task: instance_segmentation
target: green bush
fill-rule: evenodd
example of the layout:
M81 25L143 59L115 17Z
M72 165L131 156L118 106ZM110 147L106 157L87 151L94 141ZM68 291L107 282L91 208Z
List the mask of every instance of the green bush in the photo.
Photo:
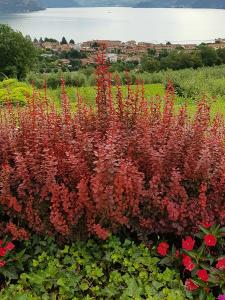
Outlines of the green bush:
M30 248L34 258L30 263L28 272L21 275L17 285L10 285L0 292L0 300L12 299L17 300L21 299L25 300L38 299L58 299L62 300L73 299L106 299L125 300L129 299L168 300L183 300L185 299L183 286L177 272L169 268L161 269L158 267L159 259L150 255L150 251L143 244L137 245L127 239L123 244L116 237L112 237L106 242L97 242L90 240L86 243L78 242L70 247L68 246L61 250L57 249L53 244L43 243L41 248L35 248L31 242L28 246L28 252Z
M48 88L55 89L61 86L61 80L63 79L65 82L66 86L77 86L79 87L88 85L88 81L89 77L88 76L84 74L85 73L80 71L78 72L60 72L44 74L39 74L31 73L27 76L26 81L30 84L34 83L37 88L43 88L45 81L48 87ZM92 83L95 84L95 82Z
M173 71L174 70L169 70L151 73L131 71L129 74L130 81L133 85L138 81L142 81L146 84L155 84L162 83L166 86L169 80L173 82L175 86L176 94L181 97L189 99L199 100L202 96L204 94L208 96L217 96L225 97L225 65L222 66L206 67L195 69L188 69ZM49 88L55 89L61 85L61 78L64 78L67 86L96 86L95 74L92 69L84 69L79 71L62 73L62 72L46 74L36 74L32 73L27 77L27 81L31 84L33 81L38 88L42 88L46 79ZM113 80L117 74L120 76L122 85L127 83L127 75L123 72L117 73L117 72L112 75Z
M4 105L8 103L23 105L25 105L27 97L30 97L32 93L32 87L31 87L25 83L20 82L16 79L7 79L0 82L0 105Z

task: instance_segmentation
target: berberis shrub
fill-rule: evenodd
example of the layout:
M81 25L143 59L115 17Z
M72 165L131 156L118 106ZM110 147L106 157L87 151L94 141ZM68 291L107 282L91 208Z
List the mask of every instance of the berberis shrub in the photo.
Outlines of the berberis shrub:
M118 79L116 100L112 95L111 80L104 58L104 54L100 54L96 73L97 81L96 109L87 108L79 95L76 113L72 112L69 101L62 82L62 109L60 113L47 100L46 96L42 100L36 90L25 108L16 110L1 109L0 128L0 179L1 229L17 238L27 238L30 232L53 235L69 239L80 238L95 235L105 240L111 232L115 233L125 229L136 233L141 238L150 233L171 233L180 235L193 232L201 222L213 222L225 225L225 150L224 145L225 131L223 117L217 116L214 120L210 120L210 108L205 100L200 101L196 114L190 119L184 106L177 115L174 109L174 88L169 85L163 102L157 97L149 102L145 99L143 87L139 84L135 90L131 89L128 77L127 96L122 95L121 88Z

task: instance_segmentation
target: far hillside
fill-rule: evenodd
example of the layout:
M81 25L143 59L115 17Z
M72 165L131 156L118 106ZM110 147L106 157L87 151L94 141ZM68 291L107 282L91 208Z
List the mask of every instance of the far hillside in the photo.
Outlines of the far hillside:
M42 10L44 7L39 0L0 0L0 13L4 13L25 12L29 12L33 11Z
M41 0L43 4L47 7L99 7L103 6L107 7L114 6L140 7L146 8L157 7L171 7L186 8L190 7L197 8L210 8L225 9L225 0L212 0L214 1L208 0Z

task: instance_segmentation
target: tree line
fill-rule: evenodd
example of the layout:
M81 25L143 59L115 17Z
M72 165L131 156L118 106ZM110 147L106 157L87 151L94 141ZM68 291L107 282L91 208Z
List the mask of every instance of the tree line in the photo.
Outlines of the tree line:
M172 51L162 50L158 55L154 49L149 49L148 54L144 56L141 60L141 70L149 72L155 72L168 69L176 70L188 68L194 68L194 69L205 66L211 66L225 64L225 48L215 49L210 47L206 44L201 44L193 51L189 52L185 51L182 47L178 47Z

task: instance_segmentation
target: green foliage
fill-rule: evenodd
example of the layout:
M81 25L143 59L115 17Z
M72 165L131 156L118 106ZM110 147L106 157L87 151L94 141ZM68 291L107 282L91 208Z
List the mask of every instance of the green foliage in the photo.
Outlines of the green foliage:
M85 243L78 242L70 247L66 246L61 250L57 249L51 243L51 249L49 252L46 244L42 246L42 251L38 250L29 266L29 272L22 274L17 284L8 286L5 290L1 291L0 296L1 300L12 299L47 299L58 299L62 300L73 299L118 299L125 300L129 299L168 300L184 300L184 290L178 274L173 270L168 268L162 269L158 268L159 259L155 257L151 257L150 252L143 244L137 245L127 239L123 244L116 237L112 237L106 242L97 243L91 240ZM35 253L33 244L32 243L26 247L31 247Z
M153 57L149 56L151 57L144 56L142 59L141 63L142 67L142 70L148 72L152 72L150 73L158 71L160 67L160 64L158 60Z
M35 73L30 73L27 77L27 81L29 84L34 83L36 87L41 88L43 88L45 81L46 83L48 88L55 89L61 86L62 78L65 82L66 86L77 86L79 87L88 85L88 79L86 75L82 72L56 72L58 73L42 74L37 76Z
M0 82L0 105L4 105L7 103L23 105L26 104L26 98L32 95L32 88L28 85L26 83L20 82L16 79L7 79Z
M177 70L189 68L193 68L195 69L204 66L210 66L219 65L224 63L224 53L222 49L216 50L206 45L201 45L193 51L189 52L185 51L182 46L179 46L175 49L169 51L165 49L158 54L153 51L148 50L148 57L147 55L142 58L141 65L141 70L143 71L154 72L160 70L169 70L167 69Z
M199 47L201 56L202 58L203 65L208 66L212 66L219 62L218 60L218 56L217 51L213 48L211 48L206 45L200 45Z
M16 77L19 79L25 78L27 72L31 70L35 66L36 56L37 52L31 40L27 38L23 37L23 36L20 32L16 32L12 30L9 26L5 25L0 25L0 80L6 76L11 77Z

